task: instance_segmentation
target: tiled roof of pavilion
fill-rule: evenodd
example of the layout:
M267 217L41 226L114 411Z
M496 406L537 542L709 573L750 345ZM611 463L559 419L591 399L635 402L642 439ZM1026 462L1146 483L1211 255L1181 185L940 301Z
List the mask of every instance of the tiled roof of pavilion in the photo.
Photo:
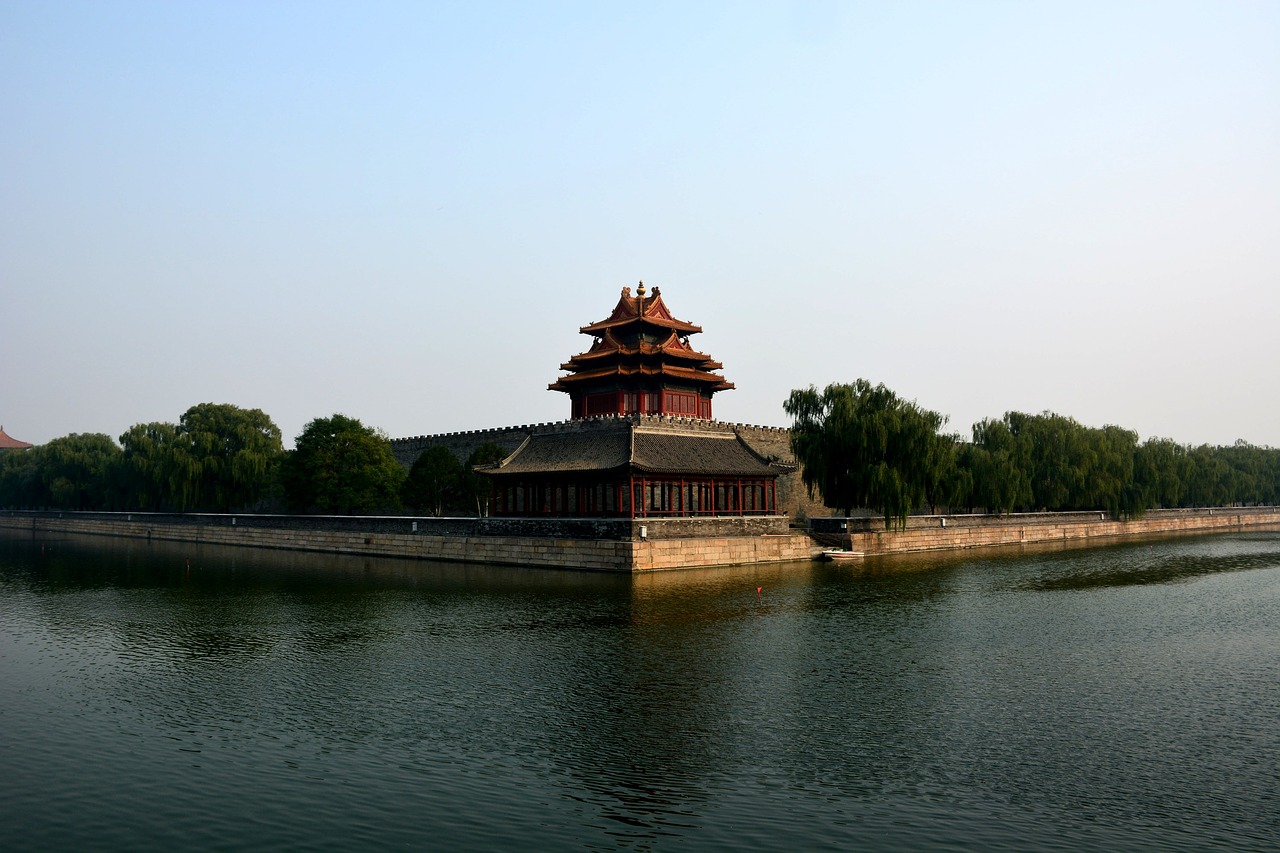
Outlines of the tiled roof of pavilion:
M606 330L587 352L574 356L571 361L560 365L563 370L581 369L584 365L597 360L608 360L620 355L635 357L664 354L696 365L703 370L717 370L723 368L722 364L713 360L709 355L696 351L673 331L660 343L654 343L642 340L631 342L620 341L611 330Z
M490 467L477 468L481 473L496 476L623 472L701 476L773 476L790 467L763 459L732 433L683 434L669 431L647 431L625 422L615 429L530 435L508 458Z
M652 365L642 364L611 364L592 370L586 370L562 378L549 387L553 390L564 390L575 383L587 382L604 377L613 376L633 378L638 377L665 377L682 380L692 383L709 384L713 390L726 390L733 389L734 385L724 380L720 376L695 369L665 364Z
M35 446L29 443L15 439L5 433L2 426L0 426L0 450L5 450L26 449Z
M686 334L700 333L702 327L674 318L662 300L660 289L655 287L651 296L646 297L642 281L637 290L637 295L632 296L630 287L623 287L619 301L608 318L580 328L580 332L587 334L597 334L608 329L640 322L671 329Z
M570 374L547 386L551 390L574 392L607 377L672 379L712 392L734 389L734 385L715 371L722 369L723 364L689 346L688 336L702 331L701 327L672 317L656 287L648 297L642 281L634 297L630 288L623 288L619 301L607 319L580 328L580 332L596 337L590 350L574 356L559 367Z

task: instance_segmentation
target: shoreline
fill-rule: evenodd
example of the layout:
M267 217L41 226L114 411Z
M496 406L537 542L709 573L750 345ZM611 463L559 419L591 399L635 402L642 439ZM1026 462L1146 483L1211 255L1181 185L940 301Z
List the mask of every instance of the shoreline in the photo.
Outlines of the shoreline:
M980 549L1059 542L1108 544L1128 537L1215 533L1280 527L1279 507L1223 507L1188 510L1154 510L1137 520L1116 521L1099 512L1024 514L1005 516L912 516L905 531L873 529L876 519L813 519L814 534L786 529L786 518L510 519L301 516L240 514L86 513L50 511L0 511L0 528L40 533L52 532L304 551L633 574L658 571L801 561L814 558L835 539L844 548L871 556Z

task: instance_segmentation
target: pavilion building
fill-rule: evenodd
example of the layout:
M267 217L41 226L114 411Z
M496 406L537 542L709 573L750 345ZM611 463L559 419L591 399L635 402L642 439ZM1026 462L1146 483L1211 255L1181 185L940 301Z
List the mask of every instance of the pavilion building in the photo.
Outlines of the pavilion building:
M735 387L716 372L723 365L690 346L689 337L702 331L701 327L674 318L656 287L648 298L642 281L633 297L630 288L623 288L620 299L608 318L580 328L580 333L594 336L593 345L585 352L574 356L560 368L570 373L547 387L570 394L573 418L615 414L661 414L712 419L712 394Z
M6 433L1 425L0 427L0 451L29 449L35 445L13 438Z
M498 463L476 469L493 483L490 512L496 516L608 516L630 518L778 515L778 478L796 467L759 452L731 425L712 421L712 395L735 387L717 372L723 365L689 345L689 336L703 331L699 326L674 318L656 287L648 296L642 281L634 294L626 287L608 318L579 328L594 339L592 345L560 366L566 373L548 387L570 395L571 420L530 429L512 453Z

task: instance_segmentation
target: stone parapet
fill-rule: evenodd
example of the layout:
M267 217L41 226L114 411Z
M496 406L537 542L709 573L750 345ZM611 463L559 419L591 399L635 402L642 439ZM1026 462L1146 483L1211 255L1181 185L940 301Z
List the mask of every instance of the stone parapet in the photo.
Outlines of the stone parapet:
M885 531L881 519L872 519L872 529L862 528L843 535L842 545L847 549L872 554L881 554L963 549L1054 542L1064 542L1136 536L1233 531L1280 525L1280 507L1252 507L1149 511L1142 519L1123 521L1110 519L1100 512L1070 513L1018 514L1007 516L935 516L915 517L917 524L898 531Z

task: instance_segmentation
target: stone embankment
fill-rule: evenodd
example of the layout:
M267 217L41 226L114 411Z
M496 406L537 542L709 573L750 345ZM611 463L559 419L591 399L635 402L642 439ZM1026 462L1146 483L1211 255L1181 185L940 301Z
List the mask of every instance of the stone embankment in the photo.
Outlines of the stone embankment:
M819 549L808 535L789 531L785 516L648 519L553 519L360 517L125 513L19 512L0 512L0 528L138 538L143 539L522 566L618 572L633 572L809 559Z
M1139 520L1116 521L1099 512L911 517L903 531L884 531L882 518L812 519L813 536L789 530L786 516L647 519L567 519L362 517L0 511L0 528L46 533L89 534L156 540L537 567L628 572L805 560L817 555L825 543L871 555L1064 542L1112 541L1122 537L1227 532L1280 527L1280 507L1251 507L1152 511Z
M1000 515L911 516L904 530L885 531L882 517L813 519L811 523L816 538L829 544L870 555L1089 540L1134 536L1221 532L1280 525L1280 507L1225 507L1149 511L1140 519L1119 521L1099 512L1031 513Z

